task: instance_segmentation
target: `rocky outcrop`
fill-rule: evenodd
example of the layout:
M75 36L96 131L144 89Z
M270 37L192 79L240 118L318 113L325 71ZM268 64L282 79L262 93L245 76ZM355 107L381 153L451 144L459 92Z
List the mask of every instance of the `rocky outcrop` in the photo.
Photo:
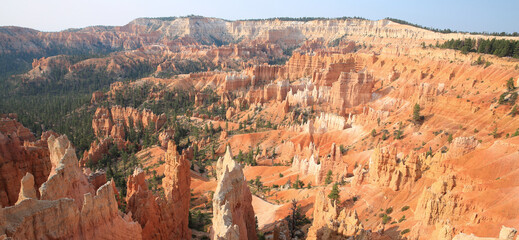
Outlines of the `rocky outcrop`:
M20 142L27 141L36 141L35 136L31 133L29 129L25 127L20 123L16 120L17 115L10 115L10 114L7 116L2 116L0 119L0 132L5 136L3 137L8 136L12 138L17 138Z
M193 157L186 151L179 155L177 151L177 148L173 141L169 141L165 159L165 167L163 185L166 199L168 202L169 211L173 217L174 222L170 226L172 234L176 239L190 239L191 233L188 226L189 204L191 198L190 189L190 184L191 180L190 173L190 164L189 160Z
M161 147L165 148L169 147L168 146L169 141L174 139L174 129L166 129L160 133L158 137L158 139L161 145Z
M124 146L126 132L130 130L135 131L140 131L149 127L152 126L154 131L158 130L166 123L166 117L164 114L160 115L155 114L149 110L145 110L141 111L130 107L125 107L115 106L110 109L102 107L97 109L92 120L92 126L94 133L97 137L97 141L93 142L89 150L84 153L80 161L80 166L86 166L89 162L94 164L102 158L102 155L107 153L111 144L115 144L120 148Z
M99 189L99 188L107 182L107 178L106 173L104 170L99 170L99 169L94 172L84 170L84 173L87 174L88 181L92 184L95 190Z
M92 122L92 127L95 133L98 138L106 137L110 136L116 139L120 139L124 138L124 128L128 129L132 128L138 130L141 128L148 128L152 123L155 131L161 128L166 121L165 115L157 115L149 110L145 110L141 111L136 108L115 106L110 109L102 107L98 108L95 113Z
M299 150L300 154L295 155L292 160L291 171L298 173L304 176L311 175L315 176L315 185L325 184L328 172L332 173L331 177L333 181L341 181L346 177L348 164L342 161L342 157L340 149L334 142L332 145L330 153L324 157L319 157L319 153L312 142L308 147L303 148L303 150ZM308 155L310 157L303 158Z
M344 117L334 114L326 113L322 113L314 119L310 119L306 122L302 124L298 125L294 125L290 126L290 130L295 131L303 131L307 133L313 134L318 133L324 133L332 131L340 131L345 129L351 126Z
M123 108L125 107L116 106L111 108L111 114L114 124L120 123L124 123L124 127L130 128L130 123L133 122L133 128L138 128L140 124L144 128L148 128L152 123L155 131L161 128L166 122L166 117L164 114L158 115L155 114L151 111L146 109L142 111L134 108L129 107Z
M312 79L316 85L321 86L332 86L333 83L340 79L341 75L344 73L348 73L355 70L355 61L353 58L349 58L337 63L330 63L324 68L320 69L316 69L312 76Z
M213 199L213 217L212 238L220 240L227 239L235 240L239 239L243 240L248 239L257 239L256 231L254 210L252 207L252 196L244 176L241 165L235 162L232 158L230 147L228 145L225 155L218 160L216 170L218 182Z
M468 235L464 233L460 233L455 236L454 236L453 240L514 240L515 235L517 234L517 230L513 228L502 226L501 231L500 229L499 237L497 238L480 237L476 237L474 234Z
M255 66L247 68L245 71L246 75L253 76L252 82L252 86L255 87L260 86L265 83L281 78L284 78L285 68L284 66L280 66L274 65L276 66L266 65L255 65Z
M28 172L22 179L21 182L21 187L19 195L17 202L17 204L22 201L26 199L37 199L36 189L34 187L34 176Z
M51 75L57 72L66 72L68 68L72 65L71 57L63 55L57 55L55 56L45 57L38 59L33 59L32 68L31 70L24 74L20 75L21 81L25 83L30 82L38 82L43 81L51 77Z
M395 191L400 190L405 185L411 185L419 179L422 175L423 170L422 167L425 158L425 154L419 155L412 152L405 158L398 157L396 149L391 147L381 148L380 146L375 148L370 158L369 169L369 176L370 182L379 186L389 187Z
M63 199L52 201L42 201L34 199L27 199L14 206L0 209L0 238L5 237L9 237L13 239L73 239L71 238L81 239L79 236L79 211L76 207L73 199Z
M325 184L328 172L332 172L332 181L340 182L346 177L348 166L348 164L342 160L342 154L340 148L334 142L331 147L329 155L320 159L321 165L320 170L317 176L317 184Z
M94 164L101 160L104 154L108 153L110 147L113 143L113 139L112 139L108 137L100 140L97 139L92 142L89 149L85 151L81 160L80 161L80 165L83 166L87 166L87 167L92 164Z
M291 105L296 106L294 105L305 106L311 106L313 103L314 105L315 97L314 95L312 95L313 91L310 90L309 87L305 87L303 90L299 90L295 89L295 90L291 88L287 94L287 100Z
M92 196L94 193L94 188L89 182L87 178L83 173L79 166L75 151L67 137L64 135L57 138L53 136L49 137L48 142L52 167L51 173L47 181L39 188L41 199L44 200L55 200L63 198L70 198L75 200L75 204L80 208L83 206L83 196L89 192Z
M153 192L149 191L145 179L145 172L139 168L135 169L134 173L127 180L128 192L126 199L127 203L127 210L132 213L132 218L140 224L143 230L142 235L143 239L191 239L191 232L189 228L189 205L191 197L190 190L190 166L187 152L181 155L177 153L175 144L171 140L168 144L168 149L166 156L165 176L163 180L163 185L166 199L161 199L153 195Z
M286 98L289 91L290 87L288 80L281 80L276 82L271 82L267 84L262 88L255 89L248 91L245 97L249 103L263 103L271 101L283 102Z
M117 203L114 193L114 187L112 183L107 183L100 188L95 195L89 193L85 194L82 209L78 209L73 199L63 198L56 200L48 200L26 199L18 203L14 206L0 209L0 238L5 237L9 237L13 239L140 239L141 229L139 225L121 217L118 212Z
M287 94L290 88L290 84L288 80L277 81L275 88L274 86L275 91L275 95L270 94L272 90L272 84L267 85L265 88L265 93L264 97L266 101L272 100L276 100L277 102L281 102L286 99Z
M17 202L19 195L21 179L29 172L34 178L35 188L40 187L47 179L51 170L51 166L49 152L45 138L52 134L49 132L44 133L41 140L35 141L34 135L26 128L12 117L17 116L11 115L0 118L0 206L9 206L13 205Z
M459 157L472 151L479 145L478 140L473 136L469 137L459 137L455 138L452 142L449 150L447 153L446 157L448 158L452 158Z
M95 133L98 138L106 137L110 136L117 139L121 139L124 138L124 129L128 129L131 128L139 130L142 128L146 128L153 124L155 131L161 128L166 121L165 115L157 115L148 110L139 111L139 110L129 107L114 106L110 109L102 107L98 108L95 113L92 122L92 127Z
M363 166L364 165L358 165L353 171L353 177L351 181L351 186L354 187L359 186L364 182L365 178L365 172Z
M105 97L104 92L100 91L95 91L92 95L91 100L91 104L95 104L99 103L105 99Z
M237 89L242 89L250 86L251 84L251 77L247 75L234 73L230 75L226 75L224 82L222 86L222 90L225 92L239 90Z
M346 120L344 117L338 115L327 113L322 113L317 117L316 118L314 123L315 131L315 132L320 133L324 133L330 131L339 130L343 130L347 127Z
M296 51L289 60L286 65L287 77L292 80L298 79L307 76L313 75L313 72L317 69L322 69L326 67L328 62L324 59L322 55L318 55L302 54Z
M52 135L48 138L48 143L52 165L52 172L47 181L40 188L40 200L36 195L32 176L29 172L22 180L19 201L13 206L0 209L0 238L25 239L141 239L141 227L136 223L132 222L119 212L118 205L115 195L115 186L112 181L105 184L95 191L94 186L89 183L86 177L79 168L75 152L66 136L56 137Z
M345 108L349 108L354 107L367 102L371 101L372 93L372 89L374 85L373 76L365 71L361 71L359 72L342 72L339 77L337 81L332 84L331 93L331 105L332 111L342 114Z
M319 180L318 174L319 174L321 167L321 165L317 163L315 158L313 153L309 159L300 159L298 155L294 156L292 163L291 170L305 176L308 175L314 175L316 180L315 180L314 184L318 184Z
M468 206L462 203L462 198L457 194L452 191L456 185L455 175L447 175L446 176L442 176L428 188L424 189L420 197L419 198L415 213L415 217L422 220L430 225L440 222L440 220L447 219L455 220L460 216L461 216L468 210Z
M126 199L127 205L127 211L131 213L132 219L140 224L142 228L142 239L168 239L168 237L173 237L168 233L171 231L165 223L173 221L170 219L163 219L164 216L168 216L162 211L168 211L169 209L162 209L157 200L156 196L154 196L152 192L148 190L148 187L145 181L145 173L142 169L138 168L134 172L128 179L127 184L128 190Z
M88 239L141 239L141 232L142 230L138 223L132 222L128 216L122 217L121 216L118 209L118 203L115 197L115 187L114 182L110 181L97 190L95 195L88 193L84 195L84 201L80 217L80 227L83 238Z
M370 239L370 235L369 232L365 230L355 210L351 211L352 210L343 209L339 212L336 204L331 202L326 196L324 190L320 190L316 197L314 205L313 221L311 226L308 231L308 239L347 239L351 238L356 239Z
M102 107L97 109L92 120L92 127L95 135L99 138L109 136L111 132L114 122L112 118L110 110L106 108Z
M229 107L226 112L226 119L230 119L235 115L236 111L237 110L233 107Z

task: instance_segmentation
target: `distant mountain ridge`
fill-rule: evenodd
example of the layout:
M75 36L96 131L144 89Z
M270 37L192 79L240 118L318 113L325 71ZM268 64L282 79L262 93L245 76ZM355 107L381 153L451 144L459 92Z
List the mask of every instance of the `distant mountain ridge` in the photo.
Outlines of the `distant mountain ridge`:
M276 44L285 49L297 46L308 40L320 39L329 42L346 36L357 42L374 42L370 39L395 39L394 44L417 45L425 41L441 41L469 36L473 38L489 38L489 36L481 36L458 33L444 34L408 25L400 24L387 19L374 21L358 18L339 18L335 19L305 18L293 19L287 18L260 20L243 20L231 21L222 19L197 16L190 17L138 18L123 26L95 26L56 32L42 32L32 29L17 27L0 27L0 65L9 63L15 67L1 67L0 71L5 72L15 71L20 66L26 66L35 58L51 56L62 54L75 55L102 54L116 51L137 49L143 46L156 44L165 45L174 45L179 42L183 44L215 45L226 45L232 43L253 44L257 42L266 42ZM399 39L406 39L405 43Z

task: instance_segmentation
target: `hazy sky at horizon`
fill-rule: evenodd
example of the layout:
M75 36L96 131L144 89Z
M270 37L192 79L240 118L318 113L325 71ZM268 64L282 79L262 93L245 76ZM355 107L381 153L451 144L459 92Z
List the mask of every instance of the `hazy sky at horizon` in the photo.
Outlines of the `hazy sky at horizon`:
M303 0L268 0L260 1L224 0L220 1L202 0L180 1L172 0L63 0L4 0L0 9L0 26L18 26L31 28L43 31L58 31L70 28L76 28L97 25L124 25L137 17L156 17L183 16L191 14L235 20L240 19L281 17L329 17L358 16L374 20L382 19L388 17L396 18L429 27L464 31L509 32L519 32L519 0L442 0L430 1L408 0L321 0L317 1Z

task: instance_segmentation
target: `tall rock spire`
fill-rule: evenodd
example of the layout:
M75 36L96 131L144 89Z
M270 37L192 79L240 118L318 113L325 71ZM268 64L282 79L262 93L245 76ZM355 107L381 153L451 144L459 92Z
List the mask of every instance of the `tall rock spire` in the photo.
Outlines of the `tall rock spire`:
M241 165L235 162L232 158L232 153L228 145L224 156L218 160L216 169L218 180L218 184L213 199L213 226L212 233L213 239L244 239L242 240L251 239L253 240L257 239L256 230L254 210L252 206L252 195L245 179Z

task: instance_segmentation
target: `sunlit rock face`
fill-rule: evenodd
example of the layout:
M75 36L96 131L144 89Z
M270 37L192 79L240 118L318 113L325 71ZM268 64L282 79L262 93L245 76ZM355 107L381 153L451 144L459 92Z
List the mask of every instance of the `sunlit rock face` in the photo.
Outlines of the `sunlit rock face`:
M79 167L77 158L74 150L66 136L57 136L52 135L47 139L52 167L48 180L39 188L40 198L38 199L34 185L34 178L29 172L22 178L20 196L16 205L0 209L0 237L19 239L141 239L141 228L138 223L132 221L125 215L119 212L118 205L115 195L115 186L112 181L106 183L94 191L94 187L87 179Z
M254 210L251 204L252 200L252 196L246 181L244 177L241 165L235 162L232 158L231 150L228 146L225 155L218 160L216 168L218 179L218 184L213 199L213 222L212 233L213 239L257 239L254 214Z

